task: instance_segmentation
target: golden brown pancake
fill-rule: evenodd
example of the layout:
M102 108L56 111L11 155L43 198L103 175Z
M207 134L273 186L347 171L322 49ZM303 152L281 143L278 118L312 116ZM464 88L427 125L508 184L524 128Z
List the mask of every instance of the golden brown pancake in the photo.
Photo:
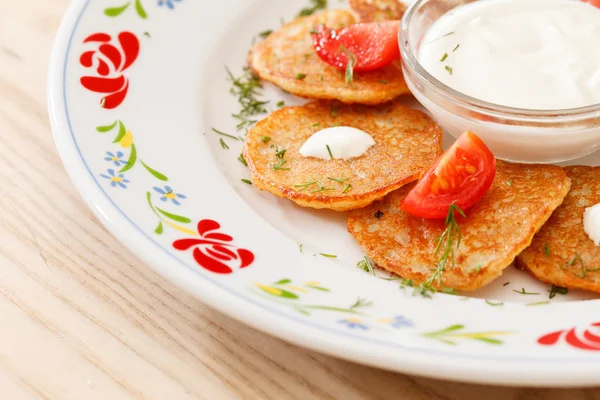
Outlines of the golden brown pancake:
M429 167L441 153L442 130L422 112L394 103L375 107L356 105L345 105L326 102L314 102L300 107L286 107L275 112L255 126L246 136L244 154L255 186L280 197L287 198L304 207L324 208L342 211L363 207L408 183L418 178L422 171ZM338 125L359 128L370 134L377 143L363 155L349 160L334 159L326 160L303 156L298 152L307 139L317 131ZM286 149L282 166L275 152Z
M502 274L520 252L529 246L533 237L563 200L570 187L570 181L563 170L558 166L515 164L497 161L497 173L493 185L480 201L466 212L468 218L456 217L462 232L462 241L456 253L454 269L448 264L442 276L442 284L434 283L435 288L449 287L467 291L472 291L484 286ZM351 212L348 219L348 229L368 256L380 267L420 284L428 280L439 258L435 253L435 241L445 230L444 220L427 220L407 214L399 208L401 202L414 185L408 185L365 208Z
M360 22L378 22L390 20L401 20L406 9L406 5L399 0L349 0L350 7L359 17Z
M311 16L298 18L286 24L253 47L249 56L249 65L260 78L272 82L286 91L302 97L318 99L337 100L346 103L379 104L387 102L409 92L402 73L400 61L378 70L370 72L355 72L353 83L346 85L345 80L345 72L322 61L314 49L310 32L316 27L323 25L332 28L338 28L356 23L355 17L349 12L344 10L327 10Z
M531 246L517 257L517 265L527 270L537 278L547 283L569 288L577 288L600 292L600 247L595 245L585 232L583 226L583 220L585 209L600 203L600 167L577 166L564 168L572 183L572 187L564 202L553 214L547 223L534 238Z

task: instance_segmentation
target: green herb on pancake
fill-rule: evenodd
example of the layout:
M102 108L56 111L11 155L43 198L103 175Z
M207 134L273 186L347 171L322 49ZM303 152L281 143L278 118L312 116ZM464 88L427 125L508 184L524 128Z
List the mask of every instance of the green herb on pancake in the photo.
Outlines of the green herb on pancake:
M277 160L277 164L273 166L273 169L277 171L280 170L290 170L290 168L284 167L283 166L288 163L287 162L284 158L287 151L286 149L280 150L277 146L275 155Z
M344 52L348 59L345 75L345 84L348 85L352 83L354 78L354 69L357 63L357 59L355 55L343 45L339 45L338 54Z
M299 80L303 80L305 79L307 75L303 73L298 73L295 75L295 79Z
M238 156L238 161L240 161L243 165L247 167L248 165L243 154L244 153L240 153L239 158Z
M538 295L541 293L533 292L526 292L524 288L523 287L521 291L513 290L513 292L524 295Z
M327 143L326 146L328 152L331 159L334 159L334 157L331 150L329 145Z
M459 249L461 241L462 235L460 228L456 219L456 214L467 217L460 207L453 203L450 206L448 214L445 221L446 228L442 235L435 240L435 255L439 257L434 270L430 278L426 281L424 285L431 288L436 281L441 286L443 273L448 265L454 268L455 262L455 251Z
M351 190L352 186L351 184L347 184L344 188L342 192L342 194L344 194Z

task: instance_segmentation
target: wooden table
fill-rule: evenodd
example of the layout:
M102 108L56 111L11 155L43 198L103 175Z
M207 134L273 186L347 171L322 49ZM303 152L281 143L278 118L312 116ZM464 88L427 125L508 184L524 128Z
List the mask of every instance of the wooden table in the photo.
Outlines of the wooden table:
M547 399L600 399L600 390L553 391L487 387L450 383L395 374L342 361L299 348L258 332L212 310L166 281L134 257L96 221L72 186L57 155L48 123L45 90L47 65L53 38L69 0L0 0L0 192L0 399L111 399L362 399L458 399L462 400Z

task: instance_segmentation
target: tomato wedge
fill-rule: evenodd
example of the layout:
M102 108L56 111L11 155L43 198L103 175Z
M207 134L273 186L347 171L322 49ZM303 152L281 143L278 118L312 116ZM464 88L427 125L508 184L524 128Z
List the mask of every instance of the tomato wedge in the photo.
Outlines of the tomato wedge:
M423 176L416 186L409 193L401 205L401 209L411 214L428 219L441 219L446 217L453 202L464 211L479 201L492 185L496 172L496 161L492 153L480 138L468 130L443 154Z
M399 21L389 21L377 23L363 23L349 26L340 30L324 28L318 32L313 34L313 45L320 58L327 63L341 69L346 68L350 58L348 52L352 53L356 59L353 71L373 71L386 66L400 58L398 39Z

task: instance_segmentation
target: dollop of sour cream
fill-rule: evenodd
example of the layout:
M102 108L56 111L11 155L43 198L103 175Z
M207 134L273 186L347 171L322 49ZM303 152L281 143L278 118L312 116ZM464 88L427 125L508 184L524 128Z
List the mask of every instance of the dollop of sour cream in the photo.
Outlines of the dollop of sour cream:
M598 246L600 246L600 203L594 206L586 209L584 215L584 229L587 234L594 243Z
M568 0L487 0L473 2L456 8L444 15L431 26L421 43L418 56L420 62L427 71L444 83L460 92L478 99L501 105L522 108L543 110L576 108L600 103L600 9L584 2Z
M300 154L305 157L313 157L321 159L343 159L345 160L362 156L369 148L375 145L375 141L371 135L359 129L345 126L341 126L323 129L315 133L309 138L306 141L300 149Z

